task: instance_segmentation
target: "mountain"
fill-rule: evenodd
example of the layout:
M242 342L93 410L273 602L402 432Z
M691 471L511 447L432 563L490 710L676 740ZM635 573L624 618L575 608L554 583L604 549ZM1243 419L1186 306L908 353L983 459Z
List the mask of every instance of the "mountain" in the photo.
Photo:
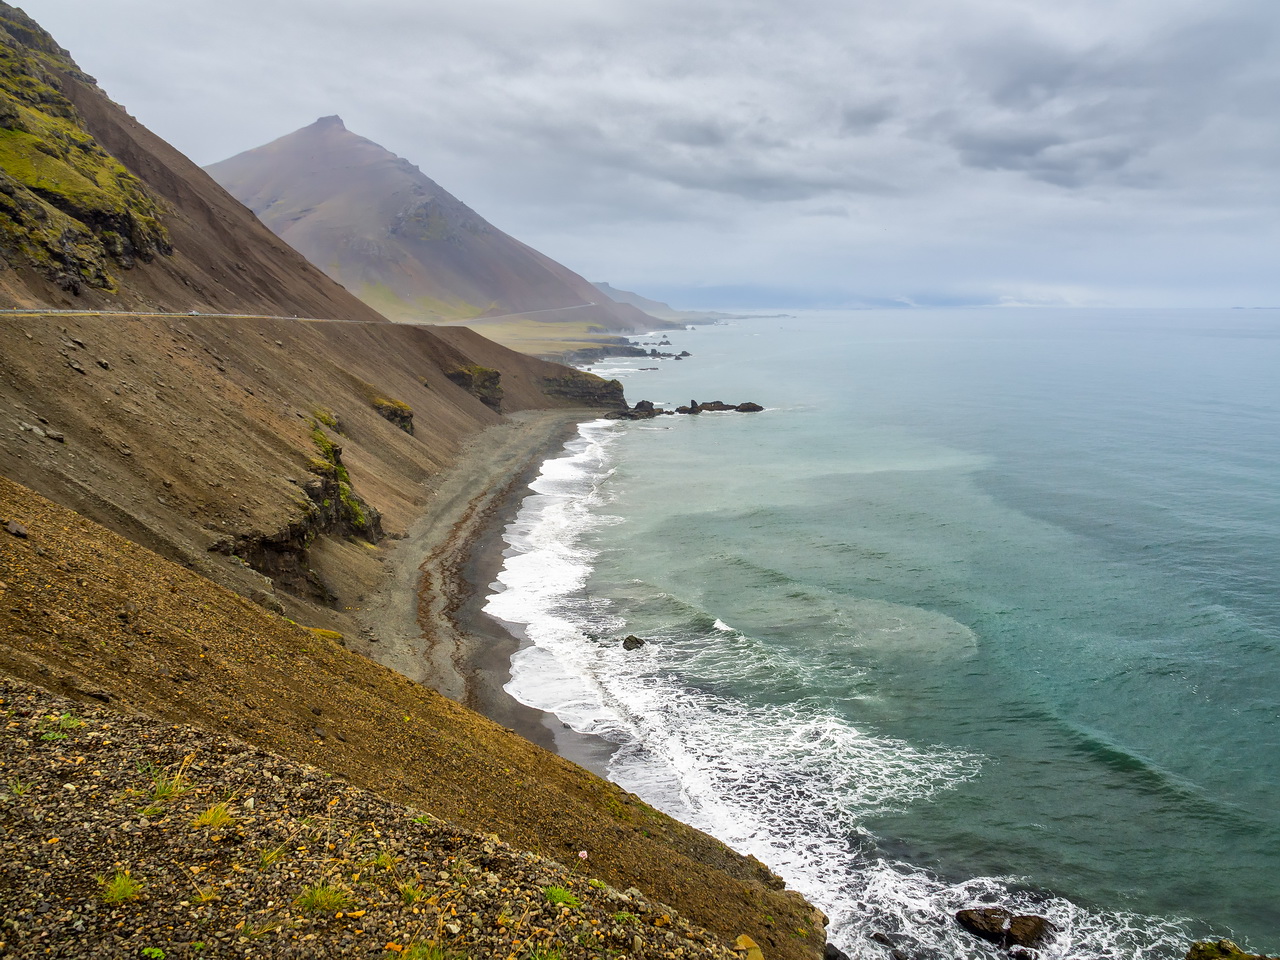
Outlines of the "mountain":
M614 288L608 282L596 282L592 285L615 302L633 305L651 316L664 320L679 323L708 323L723 319L736 319L735 315L706 311L688 311L676 310L666 303L647 298L639 294Z
M339 117L331 115L275 141L206 167L207 171L276 233L334 279L394 320L441 322L526 315L541 323L565 323L617 332L653 330L656 321L632 305L615 303L579 275L499 230L404 159L349 131Z
M273 235L191 161L150 132L109 99L58 44L20 9L0 2L0 248L0 305L218 312L251 312L380 321L384 319L335 283L310 268L306 260Z
M423 478L446 464L469 437L509 412L577 403L618 404L607 383L503 349L471 331L396 326L327 277L271 232L191 161L132 119L26 14L0 0L0 305L33 311L0 319L0 407L12 420L0 434L0 467L6 475L246 595L266 591L312 622L337 620L339 601L360 590L360 551L342 559L350 535L378 541L382 515L394 531L423 508ZM94 315L39 315L45 307L120 312ZM327 575L318 564L326 553L336 559ZM248 565L219 560L230 552ZM328 323L294 321L295 316L325 319Z
M544 449L580 420L622 403L621 384L513 352L469 329L392 324L290 249L194 164L132 119L29 16L0 0L0 306L0 421L0 699L9 714L42 728L31 701L4 678L11 675L100 709L113 709L197 727L237 758L237 802L254 796L258 812L295 838L310 825L274 816L289 800L264 774L265 749L308 763L308 793L320 804L346 778L425 812L567 861L590 848L592 873L621 890L636 886L714 930L713 947L746 932L778 960L812 960L822 953L822 919L759 864L664 816L596 777L413 681L386 648L420 671L445 659L501 550L498 532ZM12 846L0 870L0 901L16 919L0 932L5 956L182 954L172 927L102 902L95 876L148 863L182 864L175 834L191 822L102 791L88 774L102 760L136 778L139 767L96 737L94 762L76 768L56 753L76 742L49 730L36 743L14 740L24 760L46 759L18 816L46 837L51 799L124 814L130 841ZM262 912L250 932L238 893L269 888L253 880L234 894L195 898L183 921L200 923L202 957L296 953L297 928ZM175 757L147 741L148 764L188 775L203 807L207 754ZM229 831L219 861L233 876L267 877L256 850ZM44 906L56 886L58 897L102 907L87 928ZM274 877L263 911L291 903L299 890ZM153 907L186 895L140 873ZM675 927L655 905L653 926L666 950ZM326 921L320 935L346 949L348 933ZM441 576L419 591L427 549ZM496 862L484 889L513 884ZM465 453L482 461L475 473L457 468ZM424 919L413 914L405 935L420 936ZM530 737L552 737L535 717Z

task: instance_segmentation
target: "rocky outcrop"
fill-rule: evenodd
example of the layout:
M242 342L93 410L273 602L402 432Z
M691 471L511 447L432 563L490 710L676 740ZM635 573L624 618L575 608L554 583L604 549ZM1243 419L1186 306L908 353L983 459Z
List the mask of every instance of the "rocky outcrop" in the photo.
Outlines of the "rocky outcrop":
M569 364L587 364L594 363L609 357L643 357L650 356L650 352L623 337L609 338L597 346L581 348L560 355L550 356L546 358Z
M475 364L471 364L446 373L447 379L466 390L496 412L501 412L503 390L500 384L501 372Z
M6 265L32 268L63 289L78 294L85 286L113 291L118 283L112 272L174 252L166 229L161 222L162 207L141 183L87 131L80 114L59 88L60 75L85 79L65 51L20 10L0 2L0 156L0 270Z
M742 412L747 413L763 411L765 407L753 402L746 402L736 405L725 403L718 400L700 404L693 399L688 406L681 406L672 411L657 407L651 401L643 400L636 403L634 407L613 412L607 415L605 419L645 420L661 415L671 415L675 414L696 415L705 412Z
M633 635L629 635L621 641L623 649L627 651L632 651L638 649L647 643L644 639Z
M410 435L414 435L413 412L408 405L400 401L376 396L371 402L373 407L382 417Z
M1223 939L1215 941L1202 941L1194 943L1187 954L1187 960L1277 960L1277 958L1246 952L1231 940Z
M308 469L314 476L298 484L307 499L300 501L303 513L284 527L271 532L252 532L218 540L209 547L210 551L238 557L255 570L271 579L274 585L298 596L331 604L336 599L333 592L311 565L307 549L320 535L357 536L371 543L378 543L384 537L380 512L354 493L348 473L341 459L342 450L317 424L311 436L319 455L311 460Z
M622 385L618 380L605 380L597 375L582 371L571 371L559 376L538 378L538 386L548 396L569 401L577 405L626 409L626 402Z
M1057 929L1048 919L1034 915L1017 915L1002 907L979 907L959 911L955 915L956 921L967 931L984 940L1009 950L1016 957L1028 957L1027 950L1037 948L1045 944Z

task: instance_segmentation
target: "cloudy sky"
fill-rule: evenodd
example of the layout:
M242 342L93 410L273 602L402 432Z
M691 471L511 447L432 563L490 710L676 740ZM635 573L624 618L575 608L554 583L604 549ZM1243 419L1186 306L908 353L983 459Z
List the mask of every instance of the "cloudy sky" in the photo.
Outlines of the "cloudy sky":
M499 227L591 278L688 306L1029 303L1058 304L1280 306L1280 1L1268 0L456 0L19 0L129 112L203 165L259 145L329 114L408 159Z

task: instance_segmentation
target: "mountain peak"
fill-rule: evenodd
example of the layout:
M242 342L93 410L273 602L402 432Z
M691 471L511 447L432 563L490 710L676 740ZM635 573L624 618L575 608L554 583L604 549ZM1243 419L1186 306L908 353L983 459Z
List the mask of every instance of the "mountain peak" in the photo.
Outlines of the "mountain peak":
M614 331L652 329L654 318L606 299L583 278L497 229L403 158L345 128L338 116L324 117L303 129L209 166L207 171L281 237L340 283L386 316L396 320L450 321L533 313L543 323L567 310L564 320Z

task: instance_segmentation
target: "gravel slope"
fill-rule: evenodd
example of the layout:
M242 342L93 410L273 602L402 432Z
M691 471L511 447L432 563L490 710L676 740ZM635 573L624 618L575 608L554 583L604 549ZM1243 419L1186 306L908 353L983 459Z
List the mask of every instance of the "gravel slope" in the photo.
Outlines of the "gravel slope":
M317 768L273 755L234 738L70 701L30 684L4 679L0 681L0 897L0 954L13 957L354 957L413 956L435 945L445 956L571 958L602 956L727 960L734 955L722 942L636 891L622 892L592 878L589 859L569 868L375 795ZM133 894L110 903L114 877L126 876L138 886ZM307 896L326 887L342 899L324 908L308 905Z

